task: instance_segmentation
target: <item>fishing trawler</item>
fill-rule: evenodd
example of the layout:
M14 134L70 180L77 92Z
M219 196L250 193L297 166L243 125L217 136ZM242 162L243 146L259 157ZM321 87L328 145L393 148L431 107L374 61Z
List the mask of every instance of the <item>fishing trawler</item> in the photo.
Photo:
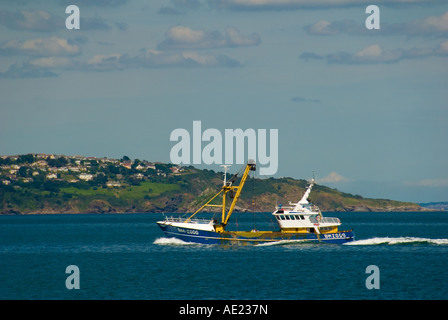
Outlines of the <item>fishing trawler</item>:
M282 243L301 242L343 243L355 240L353 230L343 231L337 230L342 223L338 218L330 217L324 217L318 207L309 203L308 199L315 181L312 179L301 199L296 203L289 202L289 206L277 206L272 214L278 224L279 229L275 231L260 231L255 229L247 231L227 231L226 227L233 212L244 185L250 172L256 170L256 165L253 160L249 160L245 167L238 185L234 185L239 174L238 172L227 181L225 171L223 185L220 191L216 194L195 212L187 218L177 217L167 217L157 223L166 236L177 238L183 241L204 244L220 244L224 245L233 244L260 244L280 242ZM210 219L199 219L194 217L206 207L217 207L221 209L221 218L220 222L215 216ZM222 199L221 204L211 204L220 194ZM226 204L227 196L232 201L228 209Z

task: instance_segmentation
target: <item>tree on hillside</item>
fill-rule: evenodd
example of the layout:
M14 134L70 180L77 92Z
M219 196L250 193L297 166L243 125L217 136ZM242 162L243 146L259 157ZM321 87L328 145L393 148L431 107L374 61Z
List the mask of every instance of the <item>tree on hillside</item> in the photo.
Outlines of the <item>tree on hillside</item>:
M18 175L21 177L25 177L27 176L28 168L29 167L23 166L22 165L18 171Z
M17 157L16 163L20 164L23 163L32 163L36 160L35 159L33 154L29 154L25 155L21 155Z
M65 157L60 157L56 159L51 159L49 156L46 160L49 166L54 167L62 167L66 166L69 162Z

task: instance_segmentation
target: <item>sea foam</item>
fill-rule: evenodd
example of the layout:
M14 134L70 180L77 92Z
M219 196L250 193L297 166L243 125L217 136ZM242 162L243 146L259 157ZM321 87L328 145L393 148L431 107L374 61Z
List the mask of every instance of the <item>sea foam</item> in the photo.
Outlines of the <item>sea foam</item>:
M158 238L154 240L153 244L162 245L198 245L195 243L182 241L182 240L175 238L171 238L161 237L163 238Z
M302 243L309 243L312 241L308 240L281 240L277 241L269 242L258 244L256 245L259 246L269 246L286 245Z
M448 245L448 239L432 239L428 238L408 237L373 237L375 238L364 239L351 242L344 243L344 245L396 245L403 244L422 243L426 243L440 245Z

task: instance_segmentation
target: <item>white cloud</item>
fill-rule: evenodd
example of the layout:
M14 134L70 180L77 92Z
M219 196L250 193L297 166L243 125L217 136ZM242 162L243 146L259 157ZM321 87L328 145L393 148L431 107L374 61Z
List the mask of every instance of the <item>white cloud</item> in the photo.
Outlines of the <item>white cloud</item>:
M128 2L130 0L94 0L96 1L88 0L77 0L76 3L79 6L91 6L106 7L108 6L113 7L120 6ZM73 0L59 0L62 5L65 6L75 3Z
M84 68L91 71L102 71L117 70L122 69L126 67L121 63L121 59L123 55L118 53L114 53L107 55L96 55L85 63Z
M197 43L204 40L205 32L201 30L193 30L187 27L181 26L177 26L170 28L168 32L167 33L167 38L177 43L185 43L189 44L193 43Z
M439 54L444 55L444 54L448 54L448 40L446 41L445 41L441 43L440 44L438 50L437 50Z
M313 34L329 35L333 34L337 34L338 32L337 30L333 30L330 28L331 24L329 21L323 20L321 20L312 25L307 28L308 32L308 33Z
M72 44L74 45L69 44L67 39L56 37L51 37L49 38L40 38L27 40L23 41L15 40L10 40L0 45L0 54L6 55L9 54L19 54L37 56L71 56L79 54L81 50L78 45Z
M377 57L381 56L382 52L382 50L378 44L374 44L376 45L369 46L355 54L354 56L359 58L368 57Z
M307 8L321 8L336 7L359 6L366 6L372 4L372 1L368 0L209 0L209 3L218 8L234 10L283 10ZM392 4L426 3L431 2L443 2L440 0L376 0L375 4L385 4L383 5Z
M258 45L260 42L260 38L258 34L254 33L249 36L242 36L237 29L228 27L230 28L226 28L226 32L227 44L229 46L247 46Z
M27 65L32 68L40 68L53 69L58 68L56 69L67 68L72 68L75 64L75 63L72 58L64 57L40 57L42 58L38 58L30 59L27 64Z
M391 24L386 22L381 22L381 29L376 32L372 32L365 27L364 23L356 22L352 20L343 20L331 22L325 20L321 20L304 28L310 35L334 35L343 33L348 34L372 36L399 35L414 36L444 37L448 36L448 11L439 16L432 16L421 19L408 22L396 23Z
M76 59L72 57L44 57L32 58L21 66L15 64L10 66L8 70L4 72L0 72L0 78L31 78L52 77L59 76L53 71L62 70L95 71L113 71L136 68L167 68L171 67L184 68L203 68L224 67L228 68L241 67L241 64L236 60L224 55L218 55L207 53L190 51L178 52L168 52L157 50L148 50L137 56L129 56L124 54L116 53L105 55L96 55L89 59L84 61Z
M196 30L183 26L176 26L170 28L166 34L166 39L158 45L158 49L166 50L169 49L203 49L228 47L245 46L258 45L260 42L260 38L258 34L254 33L248 36L243 36L236 28L226 28L224 36L218 31L212 31Z
M0 24L5 26L11 29L22 30L26 30L41 31L46 32L55 30L56 28L60 28L64 27L64 20L52 15L48 12L40 10L31 11L29 10L25 10L13 12L2 10L0 13Z
M381 47L377 44L374 44L363 49L352 56L353 62L364 63L378 63L395 62L399 60L403 55L403 51L397 50L383 51Z
M28 30L40 32L52 32L65 29L65 21L66 17L65 15L57 16L42 10L23 10L15 12L0 10L0 24L10 29L17 30ZM83 30L109 30L111 27L100 18L96 16L92 18L81 15L81 25Z
M151 49L136 57L129 58L129 63L137 66L152 67L234 67L241 66L239 62L225 55L217 55L209 53L200 53L193 51L173 52L169 52Z
M342 182L346 182L350 180L341 175L335 172L331 172L330 174L322 178L318 179L317 178L318 183L331 183Z
M431 32L432 31L441 31L445 32L448 31L448 12L445 12L443 15L439 16L432 16L427 18L420 22L417 21L415 24L420 26L423 29L425 29Z
M383 50L380 45L374 44L362 49L354 54L343 52L321 55L311 52L304 52L299 57L300 59L309 60L315 60L326 59L328 63L343 64L369 64L392 63L396 63L408 59L416 59L432 57L448 57L448 41L442 41L437 48L417 48L403 49Z

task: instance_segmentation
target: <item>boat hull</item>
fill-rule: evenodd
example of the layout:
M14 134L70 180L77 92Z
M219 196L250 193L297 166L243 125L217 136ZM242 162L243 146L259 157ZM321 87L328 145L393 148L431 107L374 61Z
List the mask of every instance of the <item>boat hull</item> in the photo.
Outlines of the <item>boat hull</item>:
M231 231L219 232L195 229L169 225L163 222L158 222L158 224L167 237L174 237L186 242L205 244L209 244L230 245L234 244L239 245L253 245L280 242L284 243L293 242L311 242L334 243L340 244L354 240L354 234L352 230L346 231L340 231L333 233L320 234L310 233L297 233L279 232L265 231L245 232Z

